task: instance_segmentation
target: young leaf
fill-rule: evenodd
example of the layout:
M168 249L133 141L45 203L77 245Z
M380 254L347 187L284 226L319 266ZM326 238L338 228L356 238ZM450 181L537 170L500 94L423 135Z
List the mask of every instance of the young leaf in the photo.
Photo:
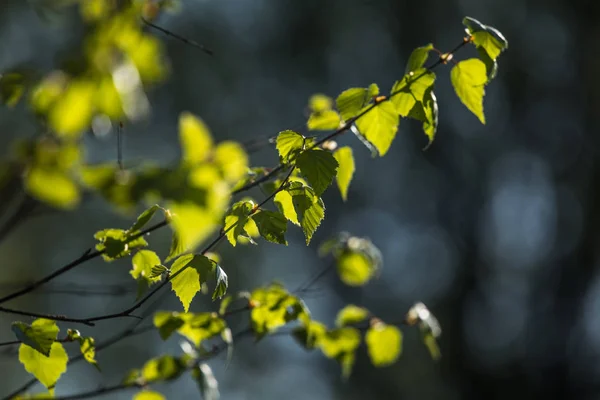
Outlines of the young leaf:
M120 229L106 229L95 233L94 238L100 242L96 244L96 250L103 252L102 256L105 261L109 262L129 255L131 251L137 248L144 247L148 245L147 241L142 237L132 239L128 231Z
M354 305L348 305L338 312L336 319L336 327L343 327L359 323L363 321L367 318L369 314L368 310L362 307L358 307Z
M212 300L220 299L226 294L228 287L228 277L221 267L217 265L215 273L216 273L216 286L212 296Z
M373 83L369 85L367 94L368 98L372 98L378 96L380 92L378 85L375 83Z
M169 208L172 212L171 226L175 232L168 260L180 255L184 252L194 249L200 242L206 238L219 227L222 216L220 208L208 208L193 201L189 200L170 203Z
M409 117L423 122L423 130L429 140L429 142L426 148L433 142L437 130L438 122L438 112L437 99L432 90L426 92L422 103L417 101L407 116Z
M306 315L307 311L303 303L296 297L289 294L281 285L273 284L267 287L254 290L251 295L249 302L251 306L251 312L250 314L252 329L259 339L266 334L272 332L291 321L296 320L301 315Z
M361 286L366 284L374 275L376 270L373 265L370 259L363 254L358 252L346 251L337 259L337 270L341 280L347 285L352 286Z
M451 69L451 81L457 95L463 104L480 120L482 124L485 124L485 118L483 108L483 99L485 92L485 85L487 81L486 68L485 64L480 59L472 58L460 62Z
M323 219L325 212L325 207L322 199L316 195L313 189L298 182L291 182L286 190L290 193L295 212L305 235L307 245L310 244L311 238Z
M225 217L225 222L226 236L229 242L235 247L237 243L237 238L245 233L245 229L249 216L255 205L253 201L239 201L233 205ZM230 230L229 228L233 226Z
M345 327L328 331L319 338L318 345L321 350L326 357L338 360L342 366L342 375L344 378L348 378L351 372L354 362L356 350L360 344L361 338L360 332L355 328Z
M369 92L366 88L351 88L344 91L337 97L336 102L337 108L343 120L348 121L357 116L368 102L370 101Z
M286 130L279 133L276 140L276 147L279 153L280 158L283 162L287 162L292 157L300 151L301 151L304 145L304 137L300 134L296 132L290 130Z
M218 382L214 376L212 370L208 364L202 363L195 367L192 371L192 376L197 383L200 389L201 395L203 400L219 400L220 394L218 386Z
M145 382L150 383L160 381L168 381L176 378L185 370L180 360L170 355L165 355L149 360L143 367L141 373Z
M312 131L313 130L328 130L337 129L340 125L341 119L339 114L335 111L331 110L319 112L313 112L310 116L307 122L307 128Z
M217 146L213 156L215 163L219 166L226 181L231 184L235 184L245 176L248 170L248 156L240 144L232 141L224 141Z
M19 348L19 360L24 366L27 371L33 375L47 388L52 391L56 383L60 377L67 369L68 356L62 344L58 342L54 342L51 347L49 355L45 356L35 349L25 344L21 344Z
M209 130L202 120L188 112L182 112L179 118L179 133L182 150L182 161L188 164L197 164L206 160L212 150L213 143L212 137Z
M467 33L472 36L473 43L476 47L481 59L486 66L488 77L488 82L495 77L497 70L497 64L496 59L504 50L508 49L508 43L504 36L496 29L490 26L485 25L473 18L465 17L463 20L463 25L465 25Z
M298 226L300 226L300 222L298 221L298 217L294 207L292 195L286 190L282 190L276 194L274 198L274 202L280 211L285 217L289 221Z
M157 205L153 205L140 214L135 222L128 231L131 233L135 233L139 231L151 220L154 215L161 207Z
M347 199L348 189L352 179L355 170L355 166L352 148L347 145L336 150L333 155L339 166L336 177L337 183L342 198L345 202Z
M202 255L189 255L180 256L173 264L171 268L172 275L179 274L171 280L172 289L180 300L186 313L190 304L196 294L200 291L201 285L206 279L213 269L213 264L209 259ZM178 272L183 270L183 272Z
M169 339L172 333L176 331L184 325L184 320L179 317L179 313L162 311L155 313L153 320L154 326L158 328L159 334L163 340Z
M100 369L95 358L95 341L93 337L83 337L78 330L69 329L67 332L68 339L72 341L78 341L80 345L80 351L85 360L89 363L93 365L99 370Z
M423 68L421 68L407 73L401 80L396 82L392 88L390 101L395 105L397 113L404 117L408 116L412 108L419 102L423 102L426 93L432 89L435 82L436 74Z
M314 113L318 113L326 111L331 110L333 104L333 100L329 97L325 95L321 94L316 94L311 96L309 100L309 106L310 110Z
M394 138L397 132L399 121L399 117L395 106L389 102L382 102L376 106L356 121L356 125L361 134L378 150L380 156L385 155L389 149Z
M149 390L143 390L138 392L134 395L132 400L166 400L166 399L161 393Z
M161 264L161 260L155 252L148 250L140 250L132 257L132 268L130 271L131 276L138 282L138 289L137 298L139 299L151 285L159 281L160 281L161 272L156 276L157 267L162 267L161 269L167 270Z
M367 345L369 356L374 366L379 367L387 366L393 364L401 354L402 335L400 331L397 327L385 324L381 322L377 322L370 327L365 336L365 341Z
M13 322L11 327L18 340L43 354L47 357L49 356L52 345L56 340L59 330L59 329L55 321L40 318L35 320L30 326L22 322Z
M34 166L25 173L25 188L30 195L54 207L66 209L72 209L80 202L80 194L79 189L75 182L67 173L56 168L49 168L45 166Z
M287 229L287 221L285 217L282 213L262 210L252 216L260 234L266 240L274 243L288 245L287 241L285 238L285 233Z
M24 73L10 72L11 73L0 74L0 100L9 107L14 107L19 101L25 91L25 87L26 79Z
M412 71L415 71L423 67L427 61L429 54L429 52L433 50L433 44L429 43L428 45L416 48L410 55L406 66L405 73L407 74Z
M178 329L178 333L190 340L196 347L200 347L201 343L205 340L209 339L221 334L227 327L226 322L215 313L205 313L189 314L180 314L185 323L182 327Z
M339 165L338 163L331 153L320 149L312 149L303 152L297 157L296 165L309 184L314 190L317 196L321 196L323 193L331 184L336 174L337 169Z

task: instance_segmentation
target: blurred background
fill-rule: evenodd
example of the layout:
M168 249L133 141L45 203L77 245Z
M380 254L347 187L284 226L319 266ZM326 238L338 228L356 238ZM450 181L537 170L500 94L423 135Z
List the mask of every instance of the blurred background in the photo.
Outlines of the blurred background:
M179 156L177 121L180 111L192 111L207 122L217 140L259 141L288 128L304 132L308 97L321 92L333 97L349 87L378 83L384 93L402 76L408 56L415 47L431 43L446 52L463 40L462 18L468 15L500 30L509 42L509 49L500 57L498 77L485 90L485 127L457 100L449 81L450 65L436 69L440 121L436 141L423 153L427 141L419 122L404 120L388 155L374 159L353 135L344 135L339 143L352 145L358 166L345 205L334 188L325 193L326 218L309 247L305 246L301 230L290 228L288 248L260 242L260 246L235 247L222 243L218 248L232 291L251 289L276 279L294 289L331 261L317 258L318 244L341 230L369 238L382 250L384 265L380 278L361 288L347 288L333 273L322 277L304 297L315 317L332 325L337 311L348 302L366 307L385 320L398 321L415 301L423 301L440 320L442 361L434 364L414 329L404 329L403 357L393 366L381 370L371 366L363 348L348 383L342 382L339 365L316 352L306 353L290 337L278 336L254 344L252 339L240 339L228 369L223 355L211 361L223 399L463 399L600 398L600 139L598 135L600 108L600 12L594 1L524 0L449 0L443 1L351 0L186 0L180 12L161 16L155 23L214 49L214 57L154 31L165 42L171 73L168 81L148 93L152 112L147 119L124 129L123 154L126 165L148 159L167 164ZM0 241L0 293L7 293L66 264L94 244L93 233L107 227L128 227L132 220L113 213L103 200L89 199L74 213L44 212L16 227ZM48 72L65 57L80 50L84 29L76 9L38 14L39 1L4 0L0 4L0 72L18 64ZM135 285L129 275L130 261L126 259L109 264L97 259L65 275L51 285L7 304L13 308L79 316L119 310L135 300ZM177 340L163 342L154 331L123 341L98 354L102 375L89 365L75 364L58 383L56 393L65 395L119 382L126 372L158 354L180 352ZM14 109L0 108L0 148L5 156L13 138L35 136L37 126L25 106ZM13 352L0 352L0 395L7 395L30 378ZM87 135L87 160L94 162L117 160L117 141L113 131L104 136ZM198 398L198 390L191 378L156 387L170 399ZM129 325L131 320L113 320L79 330L101 341ZM276 151L267 144L252 153L252 165L275 166ZM150 245L164 252L169 248L170 232L164 229L149 236ZM0 341L15 340L9 325L16 318L4 314L0 316ZM166 289L157 309L180 309L175 295ZM215 310L216 305L200 295L193 302L191 311ZM242 314L231 321L234 332L246 328L249 319ZM81 286L88 289L85 295L61 293ZM475 52L468 48L456 55L457 60L473 56ZM132 391L105 396L116 399L130 399ZM264 197L258 190L251 195L260 200Z

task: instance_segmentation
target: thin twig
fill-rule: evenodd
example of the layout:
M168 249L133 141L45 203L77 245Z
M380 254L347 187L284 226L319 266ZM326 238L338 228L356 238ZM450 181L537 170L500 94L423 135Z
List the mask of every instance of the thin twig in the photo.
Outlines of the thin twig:
M189 39L165 29L159 26L152 23L143 17L141 17L142 21L147 25L167 35L175 38L185 43L194 47L198 48L211 56L214 55L213 51L205 46L193 40Z

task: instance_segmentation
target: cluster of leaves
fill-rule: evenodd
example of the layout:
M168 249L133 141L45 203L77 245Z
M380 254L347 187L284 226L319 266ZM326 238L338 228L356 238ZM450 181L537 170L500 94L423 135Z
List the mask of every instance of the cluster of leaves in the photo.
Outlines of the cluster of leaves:
M185 339L182 356L163 355L128 373L122 385L145 388L134 396L138 399L163 399L161 394L146 389L149 384L173 380L189 370L207 399L218 398L218 385L206 361L225 345L231 355L234 336L227 324L228 308L235 299L246 298L251 332L259 339L281 331L284 326L295 324L291 334L307 349L318 349L327 357L340 362L344 378L350 375L357 350L363 340L374 367L392 365L402 353L402 333L398 327L371 314L367 309L351 304L339 311L333 328L313 319L302 299L276 283L234 296L226 296L229 278L219 264L219 257L208 252L223 237L234 247L239 243L254 243L260 237L271 243L287 245L287 222L301 228L308 246L325 216L324 192L336 181L342 199L346 201L356 166L351 146L338 148L334 138L350 130L376 155L383 156L388 152L397 133L401 117L419 120L430 143L434 140L438 123L438 104L434 92L435 66L453 62L454 52L442 53L430 44L417 48L409 57L404 74L384 96L376 84L344 90L335 100L319 93L309 99L308 131L334 131L325 137L308 136L286 129L275 137L280 163L276 168L249 168L248 157L240 144L230 141L215 143L206 125L196 116L184 111L179 118L179 135L182 152L180 163L173 168L145 165L136 170L123 170L114 164L88 165L84 162L82 134L100 121L135 120L148 111L144 89L164 79L168 69L159 42L140 28L140 15L151 19L166 2L150 0L124 2L120 8L108 0L79 1L80 10L91 28L79 66L54 71L33 84L29 104L49 129L43 137L18 144L17 158L4 166L7 171L17 165L28 194L52 206L69 209L78 205L82 191L93 191L119 210L132 211L142 204L150 205L129 229L105 229L95 233L96 250L107 262L131 256L131 275L138 287L137 301L144 300L168 283L181 302L184 312L164 311L154 314L154 325L164 341L176 333ZM30 325L16 321L12 327L20 343L19 361L51 392L69 362L63 342L79 342L82 357L97 367L94 340L70 329L64 339L57 340L58 326L49 319L38 319ZM456 62L449 75L458 98L485 124L483 105L484 87L496 76L498 55L509 46L500 32L468 17L464 19L467 35L461 45L474 44L480 57ZM370 240L343 233L325 242L320 249L321 256L332 255L341 281L350 286L363 286L376 276L382 265L382 255ZM438 322L422 303L415 304L402 323L418 326L433 357L439 358L437 339L441 333ZM162 213L173 230L172 247L164 258L147 247L144 230L156 213ZM11 107L27 92L25 82L12 72L0 76L0 94ZM209 284L213 285L212 300L222 299L219 312L189 313L191 303L199 292L207 293ZM268 197L259 203L248 197L232 203L232 194L260 185ZM219 237L199 253L195 249L217 230ZM425 66L432 51L440 56L430 67ZM149 288L158 284L158 289L146 294ZM271 199L275 206L270 210L266 206Z

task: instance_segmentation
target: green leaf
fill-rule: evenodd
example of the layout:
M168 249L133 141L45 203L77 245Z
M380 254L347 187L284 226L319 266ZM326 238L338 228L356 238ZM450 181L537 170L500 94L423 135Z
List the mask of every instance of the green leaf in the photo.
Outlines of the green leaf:
M213 209L198 205L194 200L188 200L175 203L171 203L169 208L172 212L171 226L173 227L174 233L173 241L171 245L170 253L166 260L169 260L188 251L193 250L199 243L210 235L219 226L222 219L220 209Z
M327 110L325 111L317 112L313 112L310 116L307 122L307 128L312 131L315 130L328 130L337 129L340 125L341 120L340 116L336 111L332 110Z
M369 313L367 309L353 305L348 305L338 312L336 319L336 327L344 327L350 325L357 324L363 321L368 317Z
M85 360L89 363L93 365L99 370L100 369L95 358L95 339L92 337L83 337L78 330L68 329L67 334L68 340L73 341L78 341L80 345L80 351Z
M142 367L142 376L145 382L150 383L158 381L168 381L177 378L185 369L180 360L170 355L165 355L150 360Z
M202 283L206 282L207 277L213 272L213 264L210 259L202 255L194 255L188 254L180 257L174 262L171 268L172 276L176 276L171 281L172 289L180 300L186 313L190 304L194 297L200 290Z
M291 196L295 212L305 235L307 245L310 244L311 238L323 219L325 212L325 207L322 199L318 196L316 194L313 189L298 182L291 182L286 190Z
M138 292L137 298L139 299L146 289L154 283L160 281L160 275L162 274L155 275L155 271L156 267L161 266L161 260L155 252L148 250L140 250L132 257L132 268L130 271L131 276L138 282L140 290Z
M295 320L301 315L306 315L308 312L302 302L296 297L290 294L281 286L276 284L273 284L267 287L254 290L251 294L249 302L251 309L250 317L252 329L258 338L272 332L291 321Z
M163 340L167 339L185 323L182 318L179 317L179 313L169 312L164 311L155 313L153 320L154 326L158 328L159 334Z
M389 149L398 129L399 117L395 105L388 101L380 103L361 117L356 123L358 129L365 139L369 141L378 151L380 156L385 155Z
M247 174L248 168L248 156L243 148L239 143L231 141L224 141L219 144L215 150L213 158L215 162L219 167L226 181L230 184L235 184Z
M266 240L274 243L288 245L285 235L287 228L287 221L285 217L282 213L262 210L253 215L252 218L256 224L256 225L261 236Z
M377 322L368 330L365 336L365 340L367 347L369 356L374 366L379 367L388 366L392 364L397 360L401 353L402 335L400 331L397 327L385 324L381 322Z
M96 246L96 250L103 252L102 256L105 261L109 262L129 255L131 251L138 248L147 246L148 244L145 239L141 236L133 240L127 231L120 229L106 229L98 232L94 236L99 242Z
M313 149L304 151L297 157L296 165L299 169L301 173L318 196L321 196L323 193L331 184L335 176L339 164L330 152L319 149Z
M466 28L467 33L473 36L473 42L477 49L483 51L494 62L500 54L505 50L508 49L508 42L504 36L495 28L485 25L473 18L469 17L465 17L463 20L463 24Z
M66 209L72 209L80 202L80 194L79 189L76 183L67 173L56 168L52 168L44 166L34 166L26 172L25 179L25 188L28 193L39 200L48 204L54 207Z
M348 121L357 116L362 110L366 104L370 101L371 97L369 97L369 90L365 88L351 88L344 91L337 97L336 102L337 108L343 121Z
M25 344L21 344L19 348L19 360L24 366L27 371L33 375L49 390L53 389L60 376L67 370L68 356L62 344L58 342L54 342L51 347L49 356L44 355L35 349Z
M350 374L354 362L354 355L356 350L360 344L361 340L360 332L355 328L345 327L328 331L319 338L318 345L321 350L326 357L338 360L342 364L343 375L346 379Z
M431 356L434 361L438 361L441 357L441 352L437 343L437 341L433 334L429 333L425 333L422 335L422 339Z
M188 112L182 112L179 118L179 133L182 150L182 161L189 164L197 164L206 160L212 151L213 143L212 137L209 130L202 120Z
M304 136L296 132L289 130L284 131L280 132L276 139L276 147L279 153L280 159L284 162L289 161L290 157L295 156L298 152L302 150L304 145Z
M406 66L405 73L407 74L412 71L415 71L423 67L427 61L429 54L429 52L433 50L433 44L429 43L428 45L416 48L410 55Z
M326 333L327 327L323 324L319 322L315 321L308 321L304 326L300 326L293 331L293 336L305 349L310 350L318 346L320 338Z
M130 233L135 233L139 231L151 220L154 215L161 207L157 205L154 205L147 209L139 215L136 221L129 230Z
M203 400L219 400L220 394L218 386L218 382L214 376L212 370L208 364L203 363L193 368L192 373L192 377L197 383L200 389L201 395Z
M149 278L154 279L160 280L160 278L165 272L169 271L169 269L163 265L156 265L151 268L150 274Z
M132 400L166 400L166 399L161 393L149 390L143 390L141 391L136 393L133 398Z
M11 327L18 340L40 352L47 357L49 356L52 345L56 340L59 330L59 329L55 321L40 318L35 320L30 326L22 322L13 322Z
M368 92L367 94L369 98L372 98L378 96L380 92L378 85L375 83L373 83L369 85Z
M316 94L311 96L309 100L309 107L313 113L317 113L325 111L331 110L333 102L331 98L325 95L321 94Z
M467 60L461 61L452 68L451 73L451 81L457 95L463 104L480 120L482 124L485 124L485 118L483 108L483 99L485 92L485 85L487 81L486 66L480 59L472 58Z
M339 166L336 177L337 183L342 198L345 202L347 199L348 189L352 179L355 169L355 165L352 148L347 145L336 150L333 155Z
M431 89L425 94L423 102L416 102L407 117L409 117L423 122L423 130L429 140L429 142L426 148L433 142L437 131L438 121L438 113L437 98Z
M83 79L75 79L69 82L64 92L55 101L49 111L48 116L49 125L56 134L63 139L69 140L78 139L89 126L94 112L94 98L97 92L97 83L91 80Z
M423 68L407 73L401 80L396 82L392 88L390 100L396 108L397 113L404 117L408 116L416 103L423 102L427 92L432 90L436 78L436 74Z
M284 190L277 192L274 198L274 202L279 210L285 217L289 221L298 226L300 226L300 222L298 221L298 217L294 207L292 196L288 190Z
M374 276L376 269L370 259L366 256L358 252L346 251L337 259L337 270L341 280L347 285L352 286L360 286L364 285Z
M228 287L228 276L221 267L217 265L216 268L216 286L212 296L212 300L220 299L226 294Z
M245 229L249 216L255 205L254 202L245 200L235 203L229 210L225 217L225 222L226 236L229 242L235 247L237 243L237 238L245 233ZM230 227L234 228L229 229Z

